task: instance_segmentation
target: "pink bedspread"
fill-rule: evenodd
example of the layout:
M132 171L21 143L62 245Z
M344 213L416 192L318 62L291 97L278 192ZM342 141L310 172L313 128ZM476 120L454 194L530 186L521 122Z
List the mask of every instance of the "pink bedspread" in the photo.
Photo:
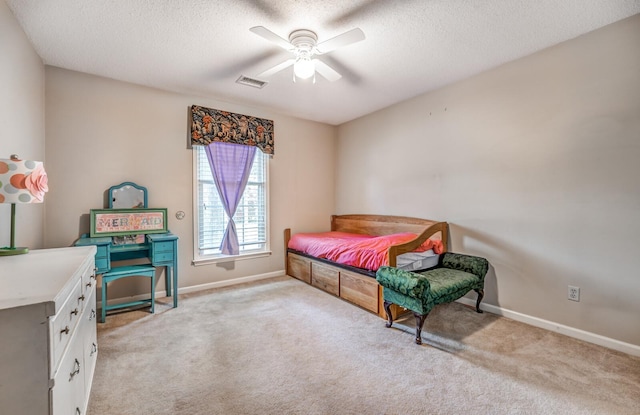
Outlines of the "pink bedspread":
M413 233L402 233L380 236L375 236L337 232L325 232L323 233L301 233L293 235L288 244L289 248L311 255L318 258L323 258L338 263L375 271L382 266L388 264L388 246L405 243L418 237ZM437 254L443 253L443 246L441 241L428 239L414 252L422 252L432 249Z

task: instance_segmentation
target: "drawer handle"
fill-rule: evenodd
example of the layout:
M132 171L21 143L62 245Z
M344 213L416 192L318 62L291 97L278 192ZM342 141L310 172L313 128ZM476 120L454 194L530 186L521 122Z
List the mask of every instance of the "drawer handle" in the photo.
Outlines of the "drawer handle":
M80 364L77 358L76 357L74 364L74 371L70 373L70 378L69 380L71 381L75 375L80 373Z
M76 309L75 309L69 313L72 315L78 315L79 310L78 309L77 307Z
M62 334L69 334L70 329L69 328L67 325L66 327L59 332Z
M89 321L93 320L96 316L96 311L93 309L92 308L89 316Z
M85 299L85 297L83 293L79 298L78 296L78 301L81 302L79 301L84 301Z
M95 342L93 342L91 347L90 356L93 356L97 351L97 346Z
M86 286L86 287L90 287L88 288L92 287L92 282L91 281L87 283Z
M76 409L76 414L78 415L82 415L81 412L81 411L77 406Z

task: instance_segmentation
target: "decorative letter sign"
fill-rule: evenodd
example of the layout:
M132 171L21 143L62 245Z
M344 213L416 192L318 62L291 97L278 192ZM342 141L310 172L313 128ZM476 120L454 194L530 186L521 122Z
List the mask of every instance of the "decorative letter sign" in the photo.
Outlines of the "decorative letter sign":
M91 210L91 226L90 237L103 236L116 236L167 232L167 208L150 209L139 208L137 209L95 209Z

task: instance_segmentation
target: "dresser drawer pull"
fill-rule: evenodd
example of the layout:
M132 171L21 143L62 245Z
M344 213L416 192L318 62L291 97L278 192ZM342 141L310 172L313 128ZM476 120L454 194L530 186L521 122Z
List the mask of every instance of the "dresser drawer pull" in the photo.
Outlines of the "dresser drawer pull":
M78 296L78 302L86 300L85 299L85 297L83 293L79 298Z
M77 406L76 408L76 415L82 415L81 412L81 411Z
M91 281L87 283L86 286L86 287L90 287L88 288L92 287L92 282Z
M69 313L72 315L78 315L79 310L78 309L77 307L76 309L75 309Z
M95 342L93 342L91 347L90 356L93 356L97 351L97 346Z
M89 316L89 321L93 320L96 316L96 311L93 309L92 308Z
M66 327L59 332L62 334L69 334L70 329L69 328L67 325Z
M69 381L71 381L75 375L80 373L80 364L78 360L79 359L75 359L74 366L74 371L70 373L70 377Z

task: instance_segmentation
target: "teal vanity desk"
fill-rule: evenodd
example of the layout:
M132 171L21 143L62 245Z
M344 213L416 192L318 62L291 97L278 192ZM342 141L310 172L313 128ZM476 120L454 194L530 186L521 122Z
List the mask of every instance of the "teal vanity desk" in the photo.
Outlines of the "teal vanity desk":
M140 258L148 258L154 267L166 266L165 281L167 296L173 296L173 308L177 307L178 275L177 243L178 237L168 232L159 234L147 234L145 243L114 245L111 237L89 237L84 235L76 241L75 246L95 245L97 249L95 257L96 274L103 274L112 270L112 262Z
M102 293L101 322L105 321L106 311L150 303L150 312L154 313L155 293L155 267L166 266L165 281L167 296L173 296L173 308L177 307L178 295L178 268L177 245L178 237L168 231L167 226L166 209L147 209L147 189L132 182L126 182L110 187L108 193L108 209L91 209L91 236L84 234L75 242L75 246L95 245L97 250L95 256L96 275L102 275ZM132 276L141 276L151 278L150 298L117 304L107 305L107 287L110 282ZM151 263L120 266L112 266L112 262L145 258Z

